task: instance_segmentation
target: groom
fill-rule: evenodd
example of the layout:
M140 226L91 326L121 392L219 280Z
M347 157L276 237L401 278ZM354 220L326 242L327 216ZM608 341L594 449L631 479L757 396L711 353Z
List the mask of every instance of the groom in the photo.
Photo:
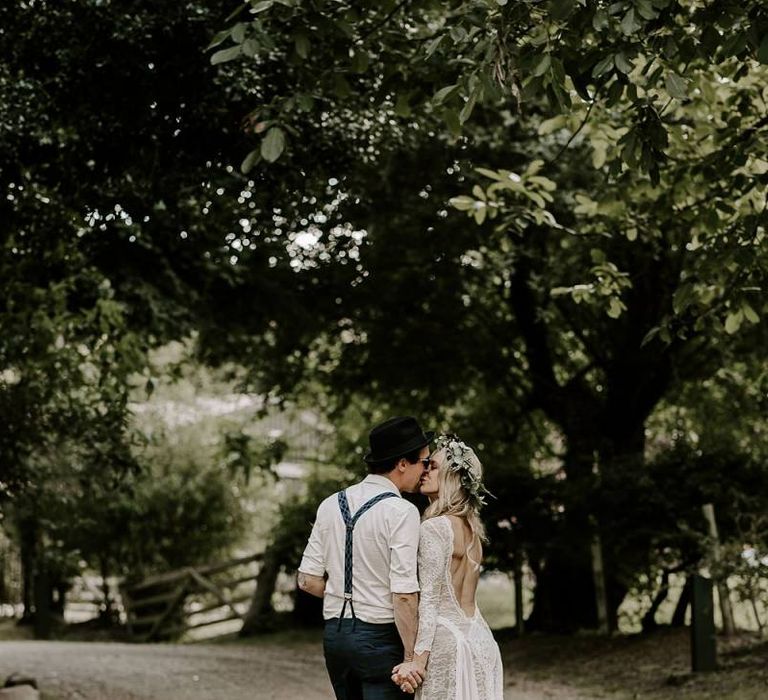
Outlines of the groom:
M393 667L402 661L412 660L418 625L418 598L417 559L420 519L417 508L401 497L401 492L416 492L425 469L429 466L429 444L435 434L424 432L413 417L394 417L374 427L369 434L370 451L364 457L370 474L362 481L325 499L319 506L315 522L299 568L298 585L305 592L324 598L324 650L327 668L337 700L399 700L409 696L390 681Z

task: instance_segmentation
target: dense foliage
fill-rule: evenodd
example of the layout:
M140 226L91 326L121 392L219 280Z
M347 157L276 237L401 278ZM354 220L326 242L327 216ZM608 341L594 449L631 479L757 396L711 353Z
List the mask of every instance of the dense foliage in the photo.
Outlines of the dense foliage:
M765 12L758 4L649 2L472 3L392 2L361 8L344 3L245 2L233 26L214 37L212 63L258 65L249 124L259 146L246 159L242 169L284 173L286 159L300 175L303 209L252 224L257 236L286 238L297 287L317 321L310 327L274 322L275 363L264 372L287 388L301 375L326 384L335 405L342 405L361 388L379 402L376 410L442 412L442 424L462 425L483 441L505 497L518 490L530 497L491 506L503 530L528 536L529 560L538 575L536 625L565 627L595 624L589 545L595 532L603 530L610 606L615 611L634 576L659 558L651 535L639 536L643 509L621 510L623 482L656 494L666 487L644 467L649 419L668 402L675 405L694 382L715 388L718 369L757 361L765 338L765 125ZM553 430L560 435L560 480L526 477L536 433L542 450ZM349 232L360 232L352 251L338 244ZM715 401L717 390L697 393L699 403ZM349 285L342 276L353 264L357 274ZM450 211L449 205L470 215L471 224ZM652 438L675 429L667 421Z
M538 576L535 625L568 628L596 623L589 544L601 533L612 611L639 578L662 569L696 564L704 549L686 533L700 530L699 500L714 499L727 536L739 537L738 516L764 507L746 496L764 477L766 246L766 12L761 3L657 0L439 3L429 0L370 3L274 1L163 4L132 0L79 0L63 4L28 0L0 8L0 364L0 499L33 516L27 530L36 542L43 502L50 534L60 530L69 507L92 511L79 525L82 543L124 511L160 514L150 482L141 482L128 419L129 383L138 375L149 392L155 383L146 358L150 347L197 330L202 358L244 364L248 389L280 398L308 393L314 409L335 420L342 466L356 467L367 425L393 412L420 414L425 424L460 432L480 449L488 466L491 564L513 569L523 556ZM166 484L183 474L192 504L205 492L224 507L227 495L193 454L178 472L156 465L145 473ZM310 500L286 505L279 535L285 562L292 566ZM241 434L227 441L241 474L254 461ZM110 556L178 564L171 549ZM731 491L710 488L726 472L737 474Z

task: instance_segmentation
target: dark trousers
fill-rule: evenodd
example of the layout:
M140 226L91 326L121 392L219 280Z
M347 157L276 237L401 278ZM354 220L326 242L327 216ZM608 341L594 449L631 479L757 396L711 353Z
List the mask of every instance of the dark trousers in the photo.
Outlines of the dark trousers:
M401 691L391 680L392 668L403 660L403 646L394 623L386 624L371 624L358 619L354 624L351 618L342 619L340 628L338 618L326 621L324 633L324 649L326 665L337 700L401 700L414 697Z

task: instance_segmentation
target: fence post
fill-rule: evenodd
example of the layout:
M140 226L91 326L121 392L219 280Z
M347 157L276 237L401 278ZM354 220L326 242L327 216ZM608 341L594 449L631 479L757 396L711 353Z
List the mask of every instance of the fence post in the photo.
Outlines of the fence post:
M692 577L691 616L691 640L692 670L696 672L713 671L717 668L716 653L716 645L712 580L695 573Z
M525 622L523 592L523 547L517 542L514 554L514 567L513 571L514 581L515 616L516 620L515 628L517 637L523 637L525 633Z
M726 636L732 636L735 632L735 624L729 594L727 575L719 574L716 581L719 601L723 624L723 630ZM722 560L722 556L718 531L713 504L706 504L702 506L703 514L707 522L711 548L711 554L714 565L719 567Z

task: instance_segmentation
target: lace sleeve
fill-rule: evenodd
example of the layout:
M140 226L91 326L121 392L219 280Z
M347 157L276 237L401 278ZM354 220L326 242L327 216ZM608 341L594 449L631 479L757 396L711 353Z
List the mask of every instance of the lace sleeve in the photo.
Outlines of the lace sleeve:
M430 651L434 637L437 621L440 597L442 588L445 583L445 572L448 561L445 541L441 536L435 518L424 522L421 526L418 556L418 571L421 594L419 605L419 620L418 633L415 648L415 654L420 654L426 651Z

